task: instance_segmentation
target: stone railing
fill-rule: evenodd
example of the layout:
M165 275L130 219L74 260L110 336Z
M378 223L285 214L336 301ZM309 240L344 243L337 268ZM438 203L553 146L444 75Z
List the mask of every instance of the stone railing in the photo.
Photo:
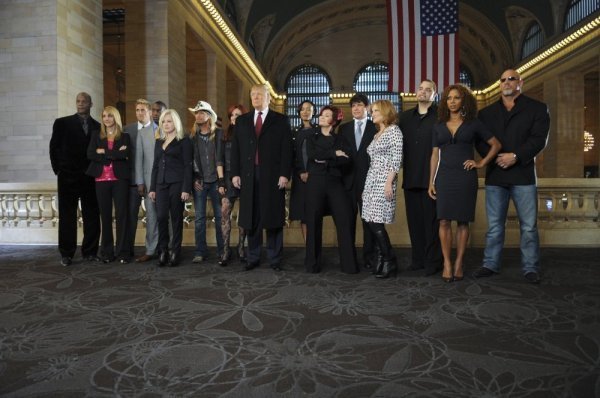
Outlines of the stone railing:
M540 240L542 246L585 247L600 247L600 223L599 219L600 179L540 179L538 200ZM57 235L58 215L55 182L46 183L0 183L0 244L57 244ZM484 247L487 224L485 214L485 198L484 181L480 179L475 222L471 226L470 246ZM399 192L397 203L396 222L388 227L393 245L405 247L410 245L405 216L403 195ZM506 246L518 246L519 238L519 230L517 214L511 202L508 214L506 240ZM194 209L192 203L187 203L184 215L184 245L194 245ZM285 241L287 246L303 246L303 241L300 227L297 222L291 222L285 229ZM335 245L336 239L335 229L329 216L324 222L323 245ZM145 210L141 207L136 244L144 245ZM237 241L237 229L235 225L237 218L237 203L233 213L232 243ZM214 226L209 221L207 237L210 243L214 243ZM81 234L81 218L78 226Z

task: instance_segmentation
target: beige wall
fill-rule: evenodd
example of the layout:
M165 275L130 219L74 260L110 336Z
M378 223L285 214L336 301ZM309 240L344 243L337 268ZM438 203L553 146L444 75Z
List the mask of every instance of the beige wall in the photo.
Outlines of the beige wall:
M0 182L27 181L54 181L49 162L48 147L54 118L75 113L75 97L78 92L85 91L91 94L94 104L92 111L94 115L103 107L102 61L102 9L100 0L76 1L69 0L24 2L3 0L0 9L0 95L0 139L4 144L0 146Z

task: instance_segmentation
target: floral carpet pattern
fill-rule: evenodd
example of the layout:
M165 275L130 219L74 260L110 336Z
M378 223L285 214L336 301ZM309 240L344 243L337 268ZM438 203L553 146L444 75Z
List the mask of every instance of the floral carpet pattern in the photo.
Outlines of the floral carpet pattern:
M246 273L236 261L222 268L213 261L192 265L192 248L185 248L183 264L175 268L159 268L153 263L120 265L76 262L70 267L61 267L56 247L0 246L0 397L16 397L368 397L600 397L600 249L542 249L543 279L541 285L528 284L519 272L519 250L505 249L503 272L493 277L445 284L439 275L427 278L417 271L404 271L390 280L376 280L367 270L355 275L342 274L335 265L327 264L321 274L303 273L303 249L285 249L283 272L276 273L265 265ZM470 249L466 259L472 272L481 262L482 250ZM397 249L401 269L408 265L409 249ZM323 259L337 258L336 249L325 249Z

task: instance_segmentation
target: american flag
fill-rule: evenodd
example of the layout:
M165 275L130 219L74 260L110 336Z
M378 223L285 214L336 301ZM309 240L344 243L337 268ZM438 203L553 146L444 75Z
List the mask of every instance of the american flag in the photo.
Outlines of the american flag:
M459 67L458 30L458 0L387 0L390 68L389 91L414 93L423 79L430 79L436 82L439 90L458 81Z

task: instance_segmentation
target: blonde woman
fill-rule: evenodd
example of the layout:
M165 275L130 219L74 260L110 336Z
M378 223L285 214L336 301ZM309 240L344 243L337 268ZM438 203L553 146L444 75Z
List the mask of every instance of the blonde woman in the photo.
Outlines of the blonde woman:
M131 174L129 162L130 150L130 136L123 132L121 119L119 111L111 106L106 106L102 113L102 120L100 132L92 135L87 151L87 157L91 161L86 173L96 179L96 195L101 217L101 239L100 254L103 262L108 263L115 260L115 253L121 264L128 263L130 254L125 244L126 223L129 193L129 185ZM116 248L114 242L112 224L113 204L115 209L116 231Z
M161 116L159 120L158 139L155 146L155 155L149 197L156 203L159 235L158 249L159 253L159 266L176 266L180 262L183 226L183 218L184 204L190 197L192 186L193 158L191 141L184 133L180 117L174 109L167 109ZM171 253L168 252L169 242L169 215L172 224Z
M367 222L370 229L374 235L378 251L377 259L374 273L377 278L387 278L397 273L397 266L395 256L384 224L394 223L396 203L397 176L402 164L402 148L403 138L400 128L396 125L397 113L392 103L387 100L378 100L371 105L372 120L377 126L378 130L367 150L371 160L362 196L363 202L362 218Z

